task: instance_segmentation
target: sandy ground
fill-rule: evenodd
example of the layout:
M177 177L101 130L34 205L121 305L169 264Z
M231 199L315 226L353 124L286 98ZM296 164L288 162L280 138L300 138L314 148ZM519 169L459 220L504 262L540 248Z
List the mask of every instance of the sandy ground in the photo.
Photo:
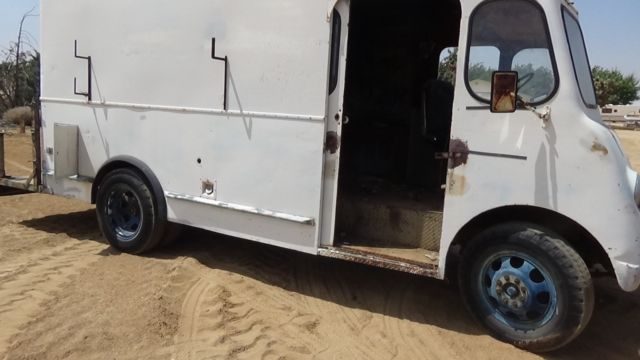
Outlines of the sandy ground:
M33 167L33 153L30 128L27 128L27 132L24 134L19 134L15 128L5 129L4 142L5 140L5 170L7 175L14 176L28 176L32 173Z
M640 359L640 293L628 294L618 290L615 281L600 278L597 282L597 301L595 317L583 336L563 350L543 357L524 352L494 340L471 320L454 288L442 282L335 260L320 258L217 235L191 230L183 234L175 245L142 258L113 252L100 236L92 207L74 201L44 195L4 192L0 199L0 359L437 359ZM620 135L632 155L640 154L640 132L624 132ZM640 165L640 156L632 161Z
M624 130L617 130L616 133L618 136L628 157L633 168L640 171L640 131Z

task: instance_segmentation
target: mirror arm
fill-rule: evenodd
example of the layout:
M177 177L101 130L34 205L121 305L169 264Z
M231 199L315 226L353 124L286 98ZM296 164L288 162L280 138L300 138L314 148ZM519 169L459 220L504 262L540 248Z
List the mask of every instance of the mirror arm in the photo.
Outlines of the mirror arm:
M551 121L551 107L548 105L544 107L544 111L543 112L539 112L536 107L531 106L531 105L526 102L520 97L518 95L518 100L521 106L522 106L526 109L532 112L541 120L542 120L542 127L545 128L548 122Z

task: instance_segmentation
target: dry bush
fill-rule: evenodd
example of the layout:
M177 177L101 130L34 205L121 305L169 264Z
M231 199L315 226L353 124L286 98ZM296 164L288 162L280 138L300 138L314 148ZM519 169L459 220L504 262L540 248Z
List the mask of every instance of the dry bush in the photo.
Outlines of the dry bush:
M34 114L33 110L30 107L24 106L11 109L5 112L3 118L4 122L6 123L18 125L20 128L20 132L23 133L25 132L25 126L33 126Z

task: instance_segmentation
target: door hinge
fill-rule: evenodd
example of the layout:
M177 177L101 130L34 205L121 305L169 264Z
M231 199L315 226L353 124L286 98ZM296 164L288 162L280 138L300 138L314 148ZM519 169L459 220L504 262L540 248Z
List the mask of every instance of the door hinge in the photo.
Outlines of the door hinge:
M337 132L335 131L330 131L326 133L325 146L325 151L327 151L331 154L335 154L338 150L340 146L340 138Z
M437 153L435 154L435 158L439 160L449 160L449 168L452 169L456 168L462 165L467 164L468 158L470 152L467 143L459 139L455 139L450 142L449 152Z

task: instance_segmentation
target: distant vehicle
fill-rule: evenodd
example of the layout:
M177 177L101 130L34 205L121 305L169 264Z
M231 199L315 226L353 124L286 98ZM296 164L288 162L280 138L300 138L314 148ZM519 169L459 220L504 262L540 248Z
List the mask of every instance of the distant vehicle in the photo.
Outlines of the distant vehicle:
M603 123L598 110L585 44L572 0L437 0L225 1L192 0L187 2L42 0L42 121L36 131L38 154L34 179L3 178L0 183L95 203L101 231L115 249L136 254L148 252L169 241L177 223L295 250L437 278L456 277L471 312L494 336L525 349L544 352L562 347L579 335L590 321L594 305L593 271L615 275L622 289L633 292L640 286L640 190L638 174L631 169L614 135ZM438 79L438 64L442 50L458 47L455 85Z
M603 120L606 124L618 127L622 127L632 129L636 129L640 123L640 111L638 106L623 106L607 105L600 108Z

